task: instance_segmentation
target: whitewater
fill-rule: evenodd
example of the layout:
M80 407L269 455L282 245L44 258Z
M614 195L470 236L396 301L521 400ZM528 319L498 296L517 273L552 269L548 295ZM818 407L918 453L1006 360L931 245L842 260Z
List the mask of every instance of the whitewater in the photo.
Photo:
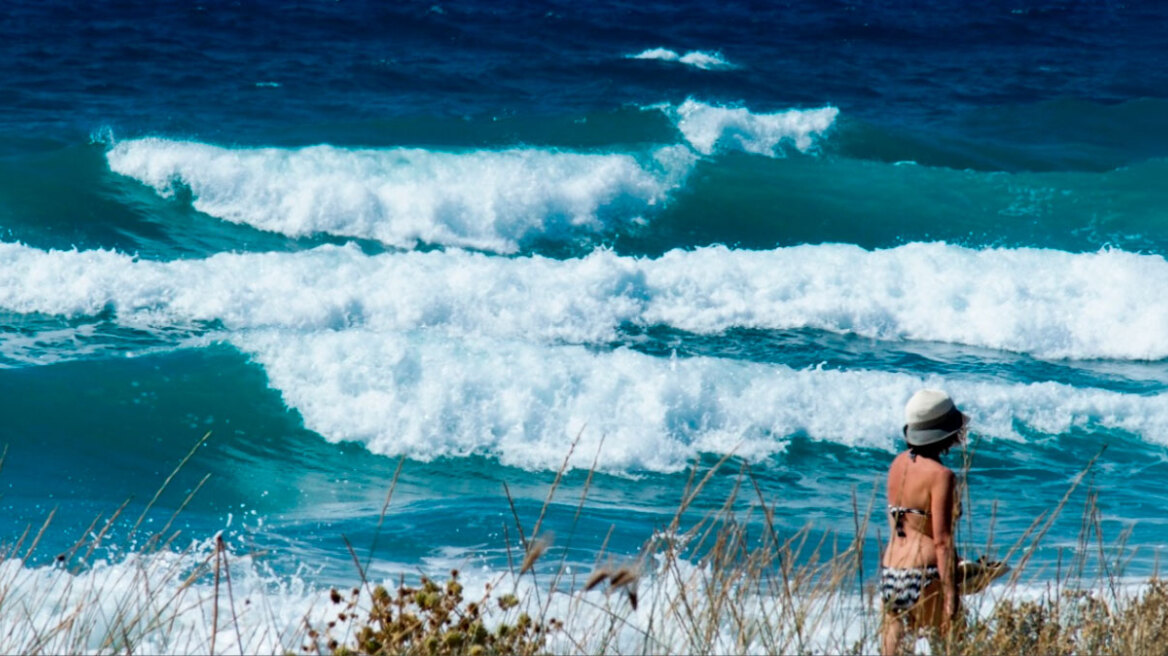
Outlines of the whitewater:
M331 595L459 572L470 595L513 590L597 643L549 642L553 652L675 653L693 647L678 594L711 588L711 566L682 534L727 507L752 541L807 542L790 563L811 566L844 552L852 568L831 601L799 595L818 620L788 636L792 600L743 590L738 616L711 614L707 646L730 652L874 650L874 575L887 529L881 477L902 443L903 403L921 386L945 389L971 418L968 449L948 457L966 484L959 551L1008 559L1026 575L970 601L975 612L1103 574L1135 594L1163 557L1168 456L1168 277L1166 76L1156 70L1162 9L1121 5L927 8L661 3L572 5L269 3L77 7L17 0L0 26L0 403L5 429L0 504L0 646L6 651L283 652L316 649L338 611ZM581 590L590 572L623 565L640 573L637 608L624 589ZM536 523L549 551L520 577L516 565Z

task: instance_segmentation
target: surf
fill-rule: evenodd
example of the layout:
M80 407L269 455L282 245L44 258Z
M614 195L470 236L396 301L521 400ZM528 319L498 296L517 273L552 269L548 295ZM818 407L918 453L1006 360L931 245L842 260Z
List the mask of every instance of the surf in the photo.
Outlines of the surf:
M173 196L180 187L189 189L195 209L218 218L292 236L324 233L377 240L392 247L413 248L421 242L511 253L533 233L547 234L602 231L612 222L631 221L666 199L669 192L688 171L688 158L676 158L667 149L640 159L624 154L565 153L530 148L457 153L404 148L371 150L317 146L298 149L230 149L204 144L150 138L119 143L106 154L112 170L147 184L164 197Z
M1151 291L1168 284L1168 264L1163 257L1111 250L1080 254L1043 249L974 249L940 243L914 243L890 249L868 250L845 244L807 245L763 251L734 250L719 246L671 251L658 258L627 257L605 249L565 261L536 255L504 259L464 251L366 254L358 246L324 246L296 253L224 253L203 259L156 262L112 251L45 251L17 244L0 244L0 308L12 312L80 317L112 312L123 325L169 327L217 321L230 330L285 327L304 331L364 328L379 331L439 330L453 334L523 336L548 343L603 344L617 339L622 325L666 326L697 334L719 334L734 328L781 330L806 328L888 341L940 342L1000 350L1048 359L1160 360L1168 356L1168 304ZM922 311L922 298L943 300Z
M1034 434L1053 436L1077 430L1114 431L1157 443L1168 429L1168 414L1163 410L1166 394L1132 394L1046 382L1015 384L984 381L969 375L936 376L857 369L804 368L705 357L659 358L622 348L598 353L580 346L544 346L474 337L454 339L425 334L389 335L353 330L310 335L268 330L232 336L231 341L261 365L287 405L303 415L306 427L335 442L355 441L377 454L423 460L484 454L506 465L535 470L555 469L564 462L563 444L580 441L570 465L612 472L679 472L698 456L733 454L757 462L782 452L795 435L865 449L892 450L898 442L902 401L920 387L945 386L977 420L977 433L994 439L1023 440Z

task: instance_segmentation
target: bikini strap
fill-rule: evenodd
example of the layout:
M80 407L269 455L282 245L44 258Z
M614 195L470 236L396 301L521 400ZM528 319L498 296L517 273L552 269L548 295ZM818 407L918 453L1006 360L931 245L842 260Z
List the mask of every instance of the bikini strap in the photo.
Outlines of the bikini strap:
M905 508L896 506L889 506L889 512L892 516L895 522L895 529L898 537L902 538L906 537L906 533L904 529L904 517L906 510Z
M902 538L906 537L904 526L904 515L906 508L899 506L895 506L890 503L889 507L889 511L892 515L895 521L895 529L898 537ZM907 465L903 468L898 497L903 495L905 481L907 477ZM916 455L910 449L909 454L910 461L915 463ZM889 498L890 502L893 500Z
M888 505L888 511L895 521L895 527L898 537L906 537L904 526L904 516L907 514L915 514L924 517L928 517L930 512L916 508Z

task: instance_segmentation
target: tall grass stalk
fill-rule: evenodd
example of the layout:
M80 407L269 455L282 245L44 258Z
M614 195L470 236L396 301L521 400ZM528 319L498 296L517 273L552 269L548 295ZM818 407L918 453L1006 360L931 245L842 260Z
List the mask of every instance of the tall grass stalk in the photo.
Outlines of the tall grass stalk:
M391 499L404 463L400 461L379 516L373 541L364 557L346 539L357 583L348 590L278 589L256 553L234 553L221 534L180 547L173 521L207 480L205 476L161 529L110 563L96 557L128 504L94 520L82 538L50 565L33 566L33 556L53 521L53 513L34 531L31 526L0 554L0 653L258 653L487 654L520 653L638 654L873 653L879 643L880 609L868 539L883 528L868 525L880 494L878 480L866 498L860 489L841 501L852 509L851 538L811 525L790 532L779 529L776 508L747 463L729 454L709 469L692 468L671 519L632 557L607 553L607 537L590 571L568 565L567 548L587 501L593 471L565 521L573 529L559 545L545 528L577 442L577 436L528 531L506 485L517 545L506 539L510 569L474 583L457 570L438 576L403 573L395 582L368 580L380 528L392 513ZM1130 531L1104 536L1099 492L1087 483L1099 453L1070 484L1060 501L1003 549L1012 574L965 603L965 621L951 637L923 636L933 654L1072 653L1110 654L1161 653L1168 642L1168 584L1155 577L1135 582L1125 579ZM1076 546L1065 566L1060 557L1052 572L1032 564L1056 520L1084 486L1086 490ZM962 554L995 553L995 505L986 521L966 519L966 526L984 526L985 544L961 543ZM723 498L708 499L715 475L731 483ZM165 489L195 453L193 448L161 486ZM140 530L146 511L131 524L130 535Z

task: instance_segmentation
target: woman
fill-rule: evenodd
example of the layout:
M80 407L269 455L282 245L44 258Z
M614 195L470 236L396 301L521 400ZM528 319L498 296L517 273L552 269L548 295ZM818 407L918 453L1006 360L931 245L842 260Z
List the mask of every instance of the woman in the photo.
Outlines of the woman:
M909 449L898 455L890 466L887 482L888 510L891 524L890 541L882 559L881 591L884 602L883 655L896 654L906 630L914 634L921 628L934 627L946 635L960 608L955 575L956 557L953 538L954 516L959 513L955 474L939 460L950 448L963 440L968 419L943 391L925 389L916 393L906 405L904 434Z

